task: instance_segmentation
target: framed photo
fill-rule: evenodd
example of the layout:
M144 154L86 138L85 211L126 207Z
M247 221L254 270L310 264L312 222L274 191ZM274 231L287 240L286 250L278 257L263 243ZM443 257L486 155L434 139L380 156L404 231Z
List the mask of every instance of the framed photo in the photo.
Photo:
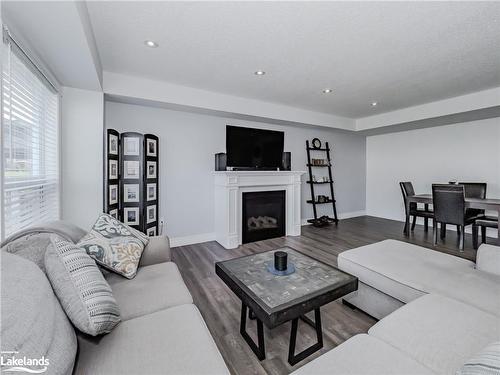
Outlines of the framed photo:
M155 183L148 183L147 186L147 196L146 200L149 201L153 201L157 199L156 188L157 184Z
M130 225L139 225L139 207L125 207L124 210L124 223Z
M118 209L114 209L109 211L109 215L116 219L118 219Z
M123 187L123 201L126 202L139 202L139 184L124 184Z
M118 136L117 136L113 134L109 134L109 136L108 141L109 139L108 148L108 153L114 155L118 155Z
M126 179L139 179L140 175L139 174L139 161L135 161L126 160L124 163L123 178Z
M147 139L146 146L146 155L148 156L152 156L156 157L157 155L157 140L153 139Z
M118 185L109 185L109 205L117 204L118 202Z
M156 205L152 205L147 207L146 217L146 221L148 224L156 221Z
M124 155L137 156L139 155L139 150L140 138L136 137L124 137L123 140L123 153Z
M116 179L118 179L118 161L116 160L109 160L108 178L111 180Z
M152 228L148 228L147 231L147 235L151 237L154 236L156 236L156 227L150 227Z
M157 176L157 162L155 161L147 161L146 170L147 168L147 177L145 177L149 179L158 177Z

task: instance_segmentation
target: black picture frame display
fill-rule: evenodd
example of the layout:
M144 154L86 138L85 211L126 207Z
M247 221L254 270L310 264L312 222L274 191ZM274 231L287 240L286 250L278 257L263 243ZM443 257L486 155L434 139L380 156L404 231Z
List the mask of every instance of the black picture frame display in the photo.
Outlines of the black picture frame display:
M107 129L105 133L104 192L104 211L119 220L151 236L157 235L159 231L158 221L159 209L158 203L159 191L158 187L159 177L159 138L152 134L143 134L135 132L128 132L120 133L114 129Z

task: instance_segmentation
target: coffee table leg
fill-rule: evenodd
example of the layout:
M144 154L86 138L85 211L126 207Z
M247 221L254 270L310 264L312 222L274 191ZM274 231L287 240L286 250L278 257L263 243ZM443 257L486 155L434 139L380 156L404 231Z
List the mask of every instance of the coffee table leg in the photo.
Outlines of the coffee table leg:
M314 323L308 318L304 316L299 318L294 319L292 321L291 333L290 337L289 352L288 361L292 366L296 364L315 352L319 350L323 347L323 342L321 321L321 317L320 308L318 308L314 310L315 312L315 319ZM298 323L299 319L300 319L307 323L315 328L317 337L317 343L297 354L295 354L295 350L297 333Z
M261 320L255 317L257 323L257 327L258 345L253 341L246 331L247 307L242 301L241 319L240 326L240 333L255 354L259 360L265 360L265 350L264 337L263 324Z

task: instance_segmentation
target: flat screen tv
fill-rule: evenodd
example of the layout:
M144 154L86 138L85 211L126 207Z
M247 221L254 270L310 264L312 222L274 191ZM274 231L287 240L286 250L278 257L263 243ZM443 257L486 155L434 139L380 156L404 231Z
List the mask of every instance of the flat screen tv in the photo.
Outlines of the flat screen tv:
M281 167L282 161L284 142L284 132L267 130L233 126L227 125L226 130L226 141L227 167L246 169L276 169Z

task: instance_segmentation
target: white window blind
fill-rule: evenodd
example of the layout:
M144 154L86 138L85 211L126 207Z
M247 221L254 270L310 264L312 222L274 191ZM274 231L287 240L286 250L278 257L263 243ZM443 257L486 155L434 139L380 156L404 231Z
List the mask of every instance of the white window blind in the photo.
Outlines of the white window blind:
M57 93L19 47L9 38L4 38L4 49L2 69L2 130L1 135L2 171L1 197L2 201L1 230L2 239L24 228L40 222L58 219L60 211L59 150L59 98Z

